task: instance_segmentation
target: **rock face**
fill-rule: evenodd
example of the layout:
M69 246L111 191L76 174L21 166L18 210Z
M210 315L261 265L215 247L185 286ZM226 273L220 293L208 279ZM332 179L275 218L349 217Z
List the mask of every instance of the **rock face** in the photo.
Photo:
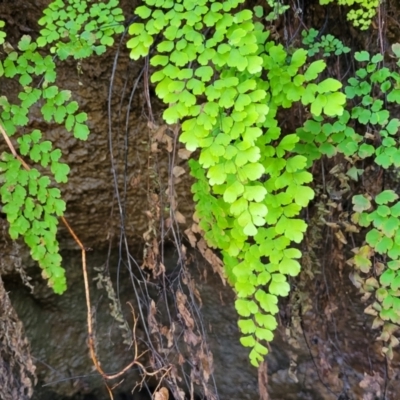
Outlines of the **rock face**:
M57 124L44 122L38 107L32 109L29 124L22 130L29 132L34 129L40 129L45 137L53 142L63 153L62 160L72 167L68 183L60 188L67 203L66 218L87 247L105 247L111 239L118 238L121 212L124 216L125 234L134 242L141 242L143 233L148 229L148 217L145 212L154 212L150 207L149 196L154 190L163 194L167 188L167 176L171 163L167 151L157 150L153 140L160 118L161 108L155 97L151 99L151 105L146 101L143 69L145 64L143 60L134 62L129 58L124 39L104 55L93 59L83 59L78 63L73 61L59 62L56 82L60 89L69 89L73 94L73 99L79 102L81 110L88 114L88 123L91 133L87 141L79 141ZM32 4L16 0L11 7L9 3L0 3L0 14L5 21L9 40L15 47L21 35L28 34L34 38L38 36L40 28L37 23L42 11L49 1L39 1ZM186 215L191 215L192 207L189 178L180 183L180 211ZM2 78L1 89L13 101L18 101L16 96L21 87L14 80ZM61 248L76 247L65 228L60 226ZM131 17L135 4L125 0L120 3L125 12L128 21ZM5 143L0 143L0 151L6 150ZM118 200L122 203L122 210L119 209ZM166 133L172 140L171 133Z
M93 373L93 365L88 352L87 341L85 293L80 268L80 252L71 252L63 254L68 274L69 290L62 296L55 296L43 281L39 278L33 293L10 281L7 287L10 291L12 302L24 324L27 335L30 339L32 351L37 369L39 383L33 399L41 399L45 396L71 396L80 393L95 393L103 389L102 379L97 373ZM117 371L130 362L133 356L133 351L124 342L118 324L110 315L107 294L104 290L96 290L96 283L92 280L91 289L93 295L94 316L96 323L96 341L98 345L99 357L105 370L111 373ZM88 262L92 271L96 268L104 266L107 254L89 257ZM132 369L125 377L126 381L133 382L138 381L138 374ZM127 290L129 286L125 285L122 293L127 297Z
M344 279L343 283L331 288L331 309L323 308L324 298L312 286L306 295L313 302L302 299L303 311L298 309L295 302L289 308L282 305L281 324L271 345L271 351L267 358L268 372L268 389L271 400L314 399L328 400L336 398L347 399L370 399L381 396L385 389L387 398L394 399L400 388L396 378L399 368L397 356L392 363L390 371L386 371L385 362L379 351L379 347L370 328L371 321L363 312L363 305L358 301L353 289ZM69 290L62 296L54 295L40 278L34 275L35 291L33 295L14 279L7 279L6 286L13 304L25 327L26 333L31 343L32 353L37 369L38 384L33 398L39 400L69 398L79 399L94 394L98 400L109 399L101 377L94 372L87 348L86 313L84 290L80 269L80 254L74 250L63 254L68 274ZM248 400L258 398L258 371L249 364L247 350L240 345L231 288L223 286L219 277L212 273L209 266L199 256L193 259L190 270L196 281L202 303L201 312L205 335L213 356L213 376L219 399ZM109 301L105 288L98 289L92 279L91 293L96 330L96 339L99 356L104 370L111 373L120 370L132 360L134 350L122 342L124 332L109 314ZM128 300L137 307L130 280L122 270L120 277L120 297L124 316L131 322L129 307L125 305ZM88 261L91 278L96 277L96 271L107 263L112 269L117 265L118 255L114 254L108 262L106 252L98 252L90 255ZM132 368L115 391L116 396L127 396L139 381L138 369ZM158 291L151 291L150 295L161 311L163 298ZM170 254L166 256L167 269L176 264L176 256ZM139 325L138 338L144 338L143 327ZM133 398L141 398L145 394L135 394ZM340 277L336 275L336 281L340 283ZM201 387L195 391L201 393Z
M58 86L71 90L84 111L88 113L91 134L87 142L77 141L57 126L44 123L40 118L38 110L34 110L27 130L39 128L63 151L64 159L71 167L70 180L62 189L68 208L66 216L84 244L94 250L89 255L89 273L92 280L97 274L95 268L106 265L119 291L124 317L132 324L132 316L125 302L130 301L136 310L143 309L154 299L159 314L167 308L158 283L150 285L146 304L140 302L134 295L130 276L125 273L127 256L119 263L120 242L128 241L133 255L142 257L143 233L151 237L157 215L168 214L168 205L161 202L168 186L168 172L173 164L170 149L176 139L171 131L160 139L160 106L152 95L152 111L148 108L142 80L130 101L130 97L144 63L130 61L121 45L100 58L82 61L79 66L72 61L61 65L58 71ZM363 313L364 307L348 278L348 271L339 269L334 261L328 270L317 271L312 278L304 274L293 282L293 293L289 303L281 303L280 325L268 356L268 370L258 371L249 365L247 350L240 345L232 292L197 254L188 268L197 284L202 303L203 329L213 355L213 373L209 378L210 391L220 400L252 400L258 398L258 378L263 376L272 400L307 400L397 398L399 366L398 354L387 366L371 327L372 320ZM12 303L25 327L30 343L39 381L33 399L109 399L102 380L94 370L87 351L86 307L80 265L80 256L73 241L64 228L60 226L60 239L69 285L68 291L61 297L52 294L31 262L24 246L7 239L7 223L1 219L0 261L1 275L6 276L21 270L33 276L35 290L33 294L14 276L4 278ZM106 371L116 372L132 360L134 350L123 342L120 323L110 316L107 292L92 281L91 292L99 356ZM12 4L0 1L0 17L6 21L10 40L13 45L22 34L38 35L36 22L48 0L30 2L15 0ZM193 208L190 192L190 180L186 174L177 181L178 209L189 221ZM129 394L140 380L137 366L124 375L124 381L115 389L116 399L145 398L145 394ZM0 395L1 400L28 398L31 393L5 392L1 386L15 384L15 391L26 375L33 379L27 371L19 371L20 381L3 381L0 373ZM0 284L0 358L0 367L7 361L3 352L7 343L1 318L9 304ZM17 348L26 365L30 365L27 348L16 314L11 310L13 325L20 338ZM176 294L178 281L174 279L176 255L170 254L164 259L169 281ZM176 313L169 318L177 326L176 337L185 336L181 313ZM0 81L2 90L15 97L18 88L11 80ZM134 4L126 0L121 3L128 19ZM144 326L138 324L138 338L144 342ZM117 51L121 49L114 72L113 65ZM178 364L177 355L171 352L170 359ZM109 246L112 250L111 262L105 249ZM155 361L144 358L145 365L150 366ZM203 389L199 386L192 390L200 395ZM109 92L111 100L111 114L109 118ZM160 141L154 144L155 131ZM114 79L110 87L110 77L113 73ZM196 371L202 368L191 365ZM171 226L164 226L171 233Z
M35 367L29 352L29 343L23 333L23 326L12 306L8 294L5 290L1 277L0 278L0 374L1 399L5 400L11 400L16 399L27 400L32 397L34 385L36 384L35 373Z

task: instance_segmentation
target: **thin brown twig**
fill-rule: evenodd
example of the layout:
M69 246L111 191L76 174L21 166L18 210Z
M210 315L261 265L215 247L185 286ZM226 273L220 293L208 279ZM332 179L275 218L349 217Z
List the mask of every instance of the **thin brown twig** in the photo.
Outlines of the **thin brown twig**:
M29 171L31 168L25 162L17 153L9 137L5 131L1 124L0 125L0 129L1 133L7 144L11 152L15 158L19 160L24 167L25 169Z
M143 81L144 87L144 91L149 113L149 118L152 123L154 123L154 116L152 111L152 107L150 98L149 81L148 73L149 71L149 57L148 55L145 59L144 77Z
M381 10L381 5L379 5L378 8L378 17L379 35L379 41L381 54L384 55L384 50L383 33L383 26L385 22L382 15Z

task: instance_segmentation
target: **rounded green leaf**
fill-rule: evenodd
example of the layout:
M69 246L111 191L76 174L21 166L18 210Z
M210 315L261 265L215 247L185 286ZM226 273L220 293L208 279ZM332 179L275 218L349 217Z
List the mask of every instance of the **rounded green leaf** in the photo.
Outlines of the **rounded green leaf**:
M375 202L378 204L386 204L390 202L392 202L398 199L400 197L392 190L385 190L379 194L375 197Z
M255 331L255 335L259 340L272 341L274 336L271 330L263 328L257 328Z
M279 264L279 271L283 274L289 275L292 276L297 276L301 269L301 267L298 261L292 259L284 256Z
M370 56L368 52L366 51L362 51L360 52L356 52L354 56L357 61L362 62L368 61L370 60Z
M254 347L255 343L256 343L254 337L252 336L242 336L240 339L241 344L245 347Z
M255 315L255 319L258 325L266 328L270 330L270 331L274 331L275 330L277 326L277 322L275 317L271 315L267 314L256 313Z
M396 276L397 276L395 271L391 269L387 269L380 277L379 282L385 287L390 286L394 280Z
M342 87L342 83L339 81L335 79L331 78L328 78L317 84L318 88L317 91L320 93L334 92L338 90Z
M251 334L255 332L256 330L256 326L252 319L241 319L238 321L238 325L240 329L243 334Z
M244 186L238 181L236 181L230 185L225 191L223 196L224 200L228 203L233 203L244 191Z
M259 203L263 201L267 193L267 191L262 185L252 186L247 185L244 187L244 191L243 196L246 200L258 202Z
M400 275L398 274L396 274L396 275L392 281L390 286L392 290L397 291L400 287Z
M277 297L273 294L268 294L260 289L256 291L255 296L256 300L260 303L261 308L265 311L273 315L277 313L279 310L277 306L278 301Z

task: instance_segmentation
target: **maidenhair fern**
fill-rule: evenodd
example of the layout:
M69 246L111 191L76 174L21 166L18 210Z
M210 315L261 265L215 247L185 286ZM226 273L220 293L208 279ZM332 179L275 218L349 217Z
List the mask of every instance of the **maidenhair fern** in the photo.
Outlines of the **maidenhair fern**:
M380 65L384 57L380 54L371 57L367 51L355 53L355 58L362 66L356 71L355 76L349 79L345 91L349 104L348 109L338 119L327 122L323 119L314 117L297 130L300 141L296 146L295 151L306 156L310 165L324 154L331 157L341 152L351 164L348 175L355 180L364 172L361 161L371 157L378 167L387 169L400 167L400 149L398 145L398 133L400 126L400 119L391 118L388 109L391 103L400 104L400 75ZM382 326L383 332L380 339L387 343L383 349L389 357L393 357L393 349L398 343L394 327L400 320L400 277L397 271L400 267L400 204L397 193L390 189L385 189L373 198L368 194L358 194L352 197L353 209L352 222L362 228L366 228L365 244L352 250L356 254L347 262L356 268L353 279L365 294L375 293L376 301L366 309L367 314L375 315L374 328ZM361 126L360 133L355 132L355 126ZM376 261L375 267L371 260L374 256Z
M272 21L276 20L282 15L291 7L280 0L267 0L268 10L272 10L265 17L266 22L267 21ZM261 18L264 16L264 8L259 5L254 7L254 12L256 17Z
M286 277L299 274L301 252L292 246L292 242L301 243L307 224L297 216L314 196L314 192L307 184L312 181L312 175L305 170L307 163L306 157L291 153L299 139L296 134L282 135L276 118L279 107L288 108L297 100L310 107L313 114L334 116L342 114L346 96L339 92L340 82L329 78L320 82L316 80L325 67L324 61L316 61L307 66L307 51L300 49L289 55L283 47L268 40L268 33L260 23L256 23L250 10L231 12L240 1L217 2L197 1L170 2L150 1L134 10L144 20L131 25L129 32L133 36L128 43L133 60L147 55L156 35L161 33L164 39L157 45L158 54L151 58L151 65L158 67L150 79L156 84L156 94L169 105L163 115L167 123L182 122L181 140L190 151L201 149L199 159L190 163L192 174L197 180L193 187L197 215L205 237L210 245L222 251L227 274L237 293L236 308L240 316L239 325L243 335L241 341L243 345L251 348L250 361L257 366L267 352L264 342L272 340L276 322L278 296L286 296L291 290ZM209 32L206 38L203 33L205 27Z
M365 279L364 292L375 292L376 300L368 312L376 317L374 323L375 327L382 326L385 333L381 338L387 343L383 350L392 358L393 348L397 343L392 325L400 322L400 295L399 286L400 278L397 271L400 265L400 204L397 193L390 189L386 189L372 198L367 194L360 194L353 197L353 212L352 221L365 228L370 228L366 235L366 244L354 250L356 256L349 262L361 272L370 275ZM349 80L349 84L346 88L346 93L349 98L356 100L356 106L352 108L351 117L361 125L369 126L368 133L364 137L362 143L357 147L355 154L358 159L372 158L379 167L385 169L400 168L400 149L398 145L398 133L400 126L400 120L396 118L391 118L388 109L391 103L400 104L400 75L379 64L383 61L383 56L379 54L372 57L366 51L355 54L356 59L363 65L356 73L356 77ZM374 254L376 259L380 261L380 267L374 269L370 260ZM379 281L370 276L373 272L379 276ZM380 141L375 141L378 136Z
M326 35L322 35L319 39L319 32L312 28L307 31L305 29L302 33L303 38L302 42L308 49L308 55L313 56L317 55L321 56L321 52L323 57L328 57L332 55L340 56L341 55L350 52L350 48L344 45L342 41L330 34Z
M6 215L10 225L9 232L12 240L22 236L31 250L32 258L37 261L43 270L43 275L57 294L66 290L65 272L61 265L61 258L56 237L58 221L57 217L62 216L66 207L60 191L54 184L67 183L69 166L61 161L62 152L37 129L28 132L20 128L28 125L31 108L40 104L41 116L45 122L61 124L78 139L86 140L89 132L86 113L79 111L78 103L71 99L71 91L61 90L56 84L56 66L54 58L50 55L46 55L37 48L52 44L51 52L57 54L60 59L65 59L72 54L76 59L88 56L94 51L99 54L105 51L105 46L113 43L111 35L124 29L117 22L124 18L116 0L112 0L107 3L92 2L88 10L88 2L72 0L68 2L57 0L49 5L39 23L45 26L41 31L41 36L35 41L28 35L23 36L14 50L8 43L8 54L0 62L0 78L18 80L21 87L17 102L12 103L4 93L0 97L0 123L4 130L3 135L16 136L20 154L28 161L29 166L24 165L11 154L6 152L2 154L0 164L1 199L3 204L2 210ZM0 21L0 43L5 42L4 22Z
M0 164L1 174L1 198L4 205L2 209L6 214L10 227L9 231L12 240L22 235L31 250L32 258L38 261L51 285L57 293L63 292L66 287L64 270L60 267L61 261L56 235L58 222L57 217L62 215L65 210L65 202L61 199L60 189L51 186L50 178L41 174L36 167L26 171L20 161L8 153L3 153ZM87 117L85 113L78 113L78 104L70 100L71 92L60 89L54 84L56 77L55 64L50 55L43 57L37 50L37 44L31 41L30 36L23 36L18 45L18 49L10 52L0 64L0 76L11 79L18 79L22 89L18 96L19 102L11 103L5 95L0 96L0 123L9 137L19 132L18 128L28 125L30 108L38 103L42 103L41 112L43 119L48 122L62 123L79 138L85 139L89 131L85 123ZM66 182L70 167L60 161L61 151L53 146L51 142L43 139L40 131L36 129L31 132L20 134L17 139L20 146L20 154L29 157L32 166L38 164L50 171L55 182L60 183ZM43 83L39 89L37 86L37 77L41 78Z
M118 0L111 0L104 2L81 0L54 0L44 11L44 15L38 22L43 27L40 31L40 35L37 41L38 47L43 47L49 44L51 53L56 53L61 60L65 60L68 56L72 56L76 59L80 59L88 57L94 53L98 55L103 54L106 50L106 46L111 46L114 42L113 35L124 32L124 26L120 24L124 19Z
M374 18L377 12L377 9L382 1L380 0L320 0L320 5L326 5L330 3L335 2L339 5L350 6L354 6L347 14L347 19L352 22L355 27L359 27L362 31L368 29L371 24L372 19Z

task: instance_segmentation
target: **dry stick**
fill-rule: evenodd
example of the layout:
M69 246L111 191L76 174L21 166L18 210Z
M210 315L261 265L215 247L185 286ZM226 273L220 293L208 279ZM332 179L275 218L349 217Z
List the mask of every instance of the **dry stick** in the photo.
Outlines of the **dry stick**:
M10 139L6 133L2 125L0 123L0 131L8 146L11 152L15 158L19 160L24 167L25 169L29 171L31 169L17 153Z
M86 256L86 250L85 248L65 218L61 217L63 222L69 231L71 235L80 248L82 253L82 262L85 292L87 308L87 318L88 336L88 340L90 355L97 371L101 374L103 378L108 379L114 379L120 376L133 366L136 362L136 358L122 370L120 372L111 375L104 372L97 357L95 350L93 329L93 325L91 313L91 305L89 283L87 271Z
M117 378L123 374L136 364L144 371L145 376L152 376L158 374L160 370L150 373L145 368L138 360L144 353L138 356L137 355L137 343L135 340L135 356L134 360L119 372L115 374L108 374L104 372L97 357L95 350L92 315L91 314L91 305L89 284L87 271L86 256L86 250L82 243L69 224L63 215L61 219L71 235L81 250L82 254L82 267L84 280L87 314L88 344L91 358L96 369L104 379L109 380ZM31 168L17 153L9 137L0 123L0 131L10 150L14 157L19 160L25 169L29 171ZM135 334L137 322L132 305L129 303L131 308L134 320L134 325L133 329ZM114 399L110 389L106 383L106 386L112 400ZM169 368L167 372L171 369Z

